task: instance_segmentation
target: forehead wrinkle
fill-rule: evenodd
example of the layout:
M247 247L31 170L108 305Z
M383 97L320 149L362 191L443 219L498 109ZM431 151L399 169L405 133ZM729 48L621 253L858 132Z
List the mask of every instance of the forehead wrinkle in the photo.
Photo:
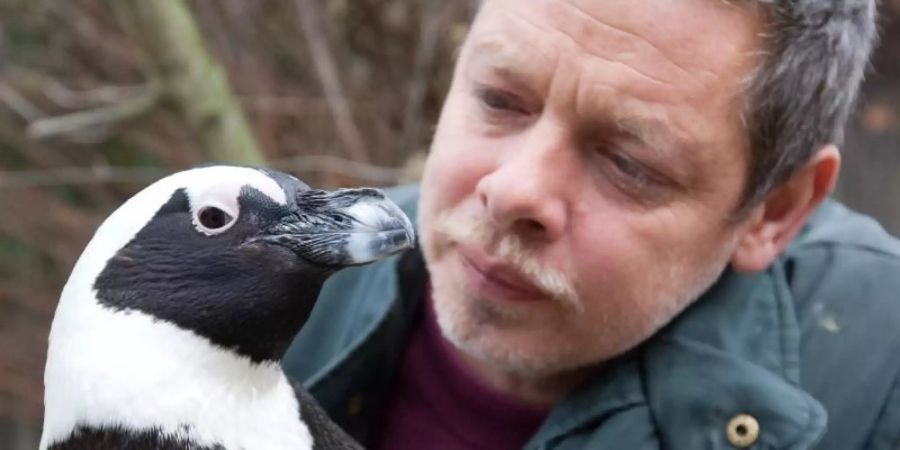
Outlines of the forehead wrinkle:
M594 58L602 59L605 62L613 64L646 80L657 84L666 85L670 85L671 83L659 77L643 71L623 61L611 58L606 55L602 55L584 43L583 39L579 39L579 34L584 34L564 26L558 27L549 27L543 26L517 10L507 11L510 16L514 13L516 18L538 31L555 34L560 36L568 43ZM640 36L630 32L616 28L598 21L576 6L573 5L578 13L584 18L594 21L603 26L628 35L641 38ZM665 60L673 64L674 62L665 57ZM684 73L691 75L689 71L683 70ZM582 27L582 30L590 28L588 27ZM651 48L657 49L651 43ZM529 55L530 60L534 55ZM658 53L663 54L658 49ZM676 67L680 68L676 63ZM640 38L645 41L646 39Z
M655 76L621 60L609 58L607 55L602 55L597 53L580 39L576 31L564 28L560 28L557 32L561 35L565 37L568 42L577 47L592 58L604 61L605 63L612 64L634 74L647 81L661 85L671 85L671 82Z
M693 79L698 77L697 71L689 69L672 57L659 46L645 36L622 27L611 24L593 15L574 1L566 3L572 7L572 11L583 19L591 22L590 26L582 26L578 31L586 35L595 34L596 32L588 32L593 26L598 26L608 32L638 41L646 49L652 50L656 55L661 56L656 61L664 61L669 67L681 75ZM564 32L589 53L599 57L597 50L579 42L580 40L575 37L576 30L561 28ZM623 61L604 58L610 61L615 61L626 66L652 80L668 84L658 78L645 73L636 68L629 65ZM716 76L715 74L707 70L701 70L700 74ZM580 39L586 41L597 41L597 39Z
M741 71L747 71L758 65L761 39L764 27L760 17L764 12L758 1L732 1L726 0L714 1L698 0L692 3L703 2L705 8L691 23L695 26L680 34L659 34L664 28L654 27L648 18L657 18L639 8L654 8L640 1L634 4L635 8L628 6L632 14L623 19L619 16L601 17L590 13L586 3L594 0L564 0L579 14L609 30L629 36L642 42L646 48L653 50L664 62L678 70L680 75L686 76L699 84L722 83L723 74L736 68ZM721 35L728 48L724 51L722 46L708 45L710 36ZM664 10L658 14L670 16L660 20L685 21L685 17L674 17L670 11ZM718 10L717 14L725 14L717 20L710 16L709 10ZM738 57L730 57L733 49ZM642 31L637 33L629 28ZM688 0L679 0L688 4ZM706 20L697 20L701 16ZM620 23L613 23L618 18Z
M669 81L656 77L622 61L605 57L594 53L584 44L580 42L572 32L564 30L560 30L559 32L568 39L571 43L580 48L592 58L596 59L600 59L607 63L612 64L637 75L641 78L652 83L667 86L672 84Z

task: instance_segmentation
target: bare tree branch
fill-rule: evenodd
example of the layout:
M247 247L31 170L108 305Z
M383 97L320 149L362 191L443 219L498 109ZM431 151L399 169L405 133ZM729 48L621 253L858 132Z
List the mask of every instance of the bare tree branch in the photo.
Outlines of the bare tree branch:
M315 2L310 0L296 0L296 8L302 31L313 59L314 66L322 86L338 130L339 137L352 158L358 161L369 161L369 155L364 146L361 134L354 121L348 101L340 84L340 78L334 60L328 47L327 38L319 26L321 15Z
M164 169L147 167L129 167L99 166L93 168L75 167L40 170L0 171L0 189L10 189L71 185L120 183L127 184L146 184L156 180L172 172ZM402 168L384 167L328 155L310 155L285 158L271 161L270 166L281 170L298 173L328 173L344 175L370 183L381 184L395 183L407 172Z
M400 141L402 151L414 150L413 148L419 140L423 126L423 119L421 114L422 106L427 94L429 80L428 73L433 68L441 24L444 20L450 4L428 0L420 0L420 4L423 11L420 23L420 35L416 51L413 73L408 92L403 119L403 135Z
M224 69L207 49L185 0L150 1L144 0L119 0L111 3L124 25L125 30L131 34L144 50L145 60L153 74L158 77L165 96L184 118L201 145L207 158L249 164L262 164L264 158L241 108L230 89Z
M160 178L169 172L164 169L156 168L140 168L100 166L92 168L74 167L37 170L7 171L0 172L0 188L6 189L15 188L26 188L73 185L120 183L133 184L146 184Z
M106 126L136 117L150 110L156 103L159 98L159 90L151 87L138 93L132 97L117 104L73 113L60 116L36 120L29 125L28 132L32 138L43 139L68 134L80 132L94 128Z
M119 103L147 93L149 89L158 92L158 88L147 84L124 86L102 86L87 90L79 91L70 89L60 82L55 80L50 80L44 92L48 98L63 108L78 109L90 108L102 104Z
M0 101L4 104L17 115L27 121L33 121L45 116L43 112L23 96L11 86L5 83L0 83Z
M327 155L312 155L279 159L272 162L272 166L285 171L301 173L322 172L348 176L360 180L364 183L391 184L396 183L404 172L402 169L378 166L363 162Z

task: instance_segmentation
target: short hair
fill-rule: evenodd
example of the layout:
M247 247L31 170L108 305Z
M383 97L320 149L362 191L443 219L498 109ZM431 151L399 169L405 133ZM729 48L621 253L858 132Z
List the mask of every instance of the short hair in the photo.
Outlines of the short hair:
M746 87L744 118L750 149L748 174L739 210L746 210L762 201L768 193L783 183L825 145L842 143L845 124L854 105L870 55L877 39L875 0L754 0L763 5L766 31L763 36L763 60L750 76Z

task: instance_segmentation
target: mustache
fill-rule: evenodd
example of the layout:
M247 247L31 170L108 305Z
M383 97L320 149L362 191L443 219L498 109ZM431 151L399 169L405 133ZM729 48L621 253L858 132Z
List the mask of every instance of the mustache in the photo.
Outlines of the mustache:
M579 313L583 311L583 307L578 297L574 280L563 272L545 264L537 257L533 248L518 234L511 232L503 233L485 218L465 214L456 210L451 210L443 213L437 217L433 225L433 230L449 240L477 245L483 248L490 249L493 256L500 259L518 271L540 290L569 309Z

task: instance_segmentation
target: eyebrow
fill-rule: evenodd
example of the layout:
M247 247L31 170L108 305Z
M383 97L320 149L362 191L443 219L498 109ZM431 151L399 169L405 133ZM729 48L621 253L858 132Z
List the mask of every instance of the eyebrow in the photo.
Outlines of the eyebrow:
M616 130L636 139L653 148L658 148L671 145L674 142L680 148L683 143L681 139L664 129L656 119L639 118L634 116L620 116L613 119Z
M676 132L672 132L669 127L654 118L620 117L615 119L616 129L627 136L639 141L649 150L658 155L667 159L675 158L682 159L689 165L695 165L699 163L694 153L690 151L691 146L688 140Z
M500 37L488 37L474 43L468 50L469 55L466 64L466 73L472 79L474 70L480 71L484 70L518 86L533 89L535 81L536 74L540 73L536 68L541 66L546 57L537 50L523 45L511 44Z

